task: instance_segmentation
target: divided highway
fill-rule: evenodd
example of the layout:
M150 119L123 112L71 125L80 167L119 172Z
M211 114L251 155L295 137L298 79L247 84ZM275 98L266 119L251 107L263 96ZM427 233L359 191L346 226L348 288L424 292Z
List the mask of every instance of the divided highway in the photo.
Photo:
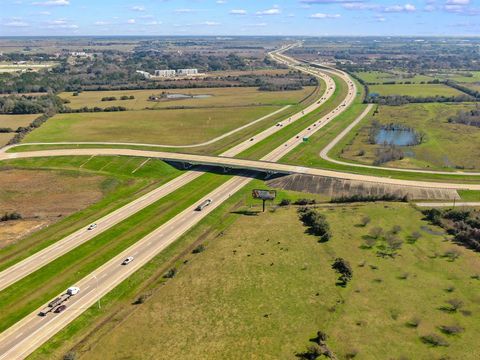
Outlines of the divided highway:
M231 196L245 186L252 179L245 176L236 176L206 196L214 202L200 212L193 211L196 205L191 206L157 229L75 284L80 287L81 292L68 300L68 309L60 314L50 314L46 317L38 317L40 308L20 321L0 335L0 360L24 358L92 305L99 299L159 253ZM354 93L351 100L347 97L345 104L337 108L310 127L280 146L262 159L266 162L254 162L262 164L275 164L270 161L276 161L302 142L302 137L313 133L342 112L353 99ZM283 126L275 126L256 136L252 141L248 140L233 149L222 157L212 157L216 165L220 159L235 161L243 161L226 157L244 150L259 141L280 130ZM327 92L321 100L311 106L311 112L322 104L333 94L335 87L330 77L323 75L327 83ZM148 153L155 155L150 157L163 158L156 152L138 152L126 149L103 149L112 154L118 150L120 154L131 151L135 152L135 156L144 156ZM50 156L66 151L78 151L77 156L86 151L103 151L99 149L78 149L76 150L56 150L34 153ZM0 159L30 157L33 153L7 153L0 154ZM285 125L292 122L306 114L308 110L284 121ZM122 266L121 262L128 256L134 256L135 260L127 266ZM349 86L354 84L350 82Z
M6 269L0 273L0 291L82 244L90 240L102 232L107 230L141 210L180 188L202 175L202 171L189 171L141 197L94 222L98 225L92 232L85 229L80 229L59 241ZM326 89L321 98L303 110L280 122L276 125L270 127L250 139L244 141L230 149L220 155L224 157L233 157L280 130L285 126L291 124L320 107L332 96L335 90L335 84L332 78L320 72L315 74L326 83ZM15 158L29 157L30 152L22 153L5 153L10 147L6 147L0 153L0 161ZM35 152L37 156L50 156L55 153ZM81 150L78 154L66 153L64 155L81 155ZM95 152L90 155L101 155ZM152 158L159 158L157 155Z

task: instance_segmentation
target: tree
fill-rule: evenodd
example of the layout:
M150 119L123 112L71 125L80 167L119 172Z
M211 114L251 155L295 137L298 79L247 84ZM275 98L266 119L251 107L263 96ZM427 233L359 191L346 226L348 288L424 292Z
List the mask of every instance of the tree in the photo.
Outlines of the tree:
M369 233L369 236L375 239L377 239L382 236L383 232L383 229L379 227L374 227L376 228L372 228Z
M361 221L361 225L364 227L368 225L371 221L371 218L367 216L363 216L365 217L362 217Z
M334 262L331 267L338 273L341 275L338 279L338 285L345 287L347 283L352 277L353 273L352 269L350 265L347 261L342 258L336 258Z

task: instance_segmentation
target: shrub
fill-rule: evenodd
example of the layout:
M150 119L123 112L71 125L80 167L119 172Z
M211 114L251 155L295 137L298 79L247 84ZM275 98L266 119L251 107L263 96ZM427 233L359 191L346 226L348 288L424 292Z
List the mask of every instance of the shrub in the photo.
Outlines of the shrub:
M360 224L364 227L368 225L371 221L371 218L367 216L363 216L365 217L362 217L361 222Z
M166 278L172 278L177 274L177 270L176 268L172 268L166 272L163 277Z
M374 227L376 228L372 228L369 233L369 236L373 238L373 239L377 239L382 236L383 232L383 229L379 227Z
M295 205L300 205L302 206L316 204L316 201L314 199L310 199L302 198L303 199L299 199L294 202Z
M449 346L448 342L440 336L435 334L429 334L427 335L421 336L421 340L425 343L434 346Z
M287 206L291 204L291 200L287 199L282 199L279 204L279 206Z
M392 232L393 234L397 234L402 230L401 226L397 225L395 225L394 227L393 225Z
M450 299L445 302L449 305L441 308L441 310L447 311L450 312L455 312L462 308L464 304L462 300L454 298L455 299Z
M338 285L342 286L346 286L347 282L352 278L353 274L352 268L348 262L342 258L336 258L334 262L331 267L338 273L341 275L338 279Z
M199 245L192 250L192 252L193 254L197 254L203 252L205 250L205 246L202 244Z
M443 333L449 335L455 335L461 333L465 330L464 328L456 325L451 326L447 326L444 325L440 326L439 325L439 330Z
M419 325L421 321L418 317L415 317L406 322L406 324L408 327L417 328Z
M75 360L77 359L77 355L76 352L72 351L69 351L68 353L63 356L63 360Z
M17 220L22 219L22 215L16 212L12 212L14 213L5 213L0 219L1 223L2 222L13 220Z
M417 232L414 232L410 235L408 239L408 243L412 244L414 243L422 236L420 232L416 231Z

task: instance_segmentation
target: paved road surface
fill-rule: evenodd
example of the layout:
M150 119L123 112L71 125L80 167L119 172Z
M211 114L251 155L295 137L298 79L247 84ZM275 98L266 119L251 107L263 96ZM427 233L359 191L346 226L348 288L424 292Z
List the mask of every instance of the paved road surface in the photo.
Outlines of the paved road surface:
M138 199L95 221L98 227L91 231L84 229L80 229L72 234L10 267L0 273L0 291L26 276L39 269L54 260L124 220L144 208L173 192L202 175L204 172L196 171L188 172L173 180L150 192ZM235 156L252 146L273 134L281 130L284 126L294 122L323 105L333 94L335 89L335 85L333 81L329 76L319 73L318 76L322 78L328 86L326 90L320 99L305 109L280 122L280 126L275 125L263 131L251 139L246 140L234 147L221 154L221 156L230 157ZM24 153L18 153L18 155L13 155L16 153L4 153L9 148L4 148L0 153L0 160L22 157Z
M148 235L77 283L76 285L82 289L80 293L69 299L67 303L68 309L60 314L49 314L45 317L39 317L37 314L40 309L29 315L4 332L0 336L0 360L24 358L79 315L95 302L146 263L204 217L216 207L247 184L252 179L242 176L236 176L205 197L212 199L213 203L201 212L194 212L195 204L188 208L153 232ZM300 143L296 138L290 143L284 144L263 158L268 161L273 161L293 148L293 142ZM28 157L27 153L19 153L15 154L0 154L0 158L11 158ZM136 258L129 266L121 266L122 259L132 255ZM67 150L51 150L57 154ZM81 152L96 149L76 149ZM344 109L334 110L337 115ZM229 159L225 157L214 157L214 159ZM274 164L269 162L258 162L262 164ZM134 151L126 149L118 149L122 151ZM103 149L109 151L114 149Z

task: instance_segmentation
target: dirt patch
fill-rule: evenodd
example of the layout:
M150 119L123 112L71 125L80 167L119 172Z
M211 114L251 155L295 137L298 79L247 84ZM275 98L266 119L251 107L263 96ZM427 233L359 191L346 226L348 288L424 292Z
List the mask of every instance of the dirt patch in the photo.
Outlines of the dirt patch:
M421 188L419 187L401 186L346 180L307 175L291 175L273 179L268 181L268 185L272 187L287 190L317 194L324 194L333 198L350 196L354 195L369 196L377 196L392 195L399 198L406 197L410 199L435 200L446 200L461 199L455 190Z
M38 170L5 170L0 172L0 214L8 212L17 212L22 215L23 220L0 223L0 248L8 244L18 240L39 229L49 225L71 214L87 207L101 198L103 194L102 185L106 178L101 176L85 175L58 171Z

